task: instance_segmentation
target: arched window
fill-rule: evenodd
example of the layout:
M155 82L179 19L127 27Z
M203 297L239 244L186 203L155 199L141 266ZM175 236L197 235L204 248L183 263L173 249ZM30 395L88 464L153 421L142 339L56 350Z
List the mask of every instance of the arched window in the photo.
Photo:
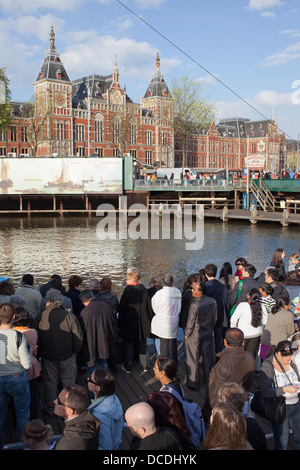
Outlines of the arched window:
M132 120L130 124L130 144L131 144L135 145L137 142L137 125L135 120Z
M64 140L65 138L65 129L64 122L62 121L58 121L57 124L57 139L60 140Z
M95 125L94 123L95 129L95 142L99 142L97 143L103 142L103 127L104 118L102 114L100 113L96 113L95 118Z
M113 143L119 143L120 133L120 120L118 119L114 119L112 125L112 137Z

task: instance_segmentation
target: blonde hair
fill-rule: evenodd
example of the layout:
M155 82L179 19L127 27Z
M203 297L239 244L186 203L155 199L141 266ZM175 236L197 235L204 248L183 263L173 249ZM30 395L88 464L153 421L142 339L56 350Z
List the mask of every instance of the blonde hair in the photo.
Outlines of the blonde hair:
M127 273L126 278L127 281L138 282L140 278L138 273L136 272L129 272L131 273Z

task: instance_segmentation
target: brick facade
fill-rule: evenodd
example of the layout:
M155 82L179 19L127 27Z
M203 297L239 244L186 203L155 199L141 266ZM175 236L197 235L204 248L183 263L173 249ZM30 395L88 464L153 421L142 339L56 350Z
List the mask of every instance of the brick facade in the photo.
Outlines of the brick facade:
M111 157L129 153L142 162L159 166L182 166L182 153L180 141L174 134L173 100L160 70L160 60L157 53L155 70L141 103L134 103L120 85L118 67L116 63L112 75L91 75L71 82L60 58L60 54L55 48L55 38L53 28L50 30L50 48L45 53L45 57L34 85L34 112L29 116L24 115L24 103L13 103L13 123L6 133L0 134L0 156L88 156ZM286 137L278 132L278 127L274 119L253 122L247 119L234 118L211 124L210 128L199 135L192 136L187 140L186 166L201 169L216 169L241 170L245 165L245 157L253 155L264 155L266 162L266 169L277 172L285 166L287 147Z

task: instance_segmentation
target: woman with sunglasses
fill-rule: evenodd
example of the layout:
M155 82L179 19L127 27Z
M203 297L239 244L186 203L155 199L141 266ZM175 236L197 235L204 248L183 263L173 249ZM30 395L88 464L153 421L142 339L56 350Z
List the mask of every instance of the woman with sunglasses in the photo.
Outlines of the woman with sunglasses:
M98 450L119 450L122 440L122 435L124 422L123 411L120 401L115 394L116 386L114 376L110 370L102 368L100 365L91 375L88 379L88 390L93 393L95 397L88 409L92 415L99 419L101 423L100 428L99 441Z
M299 387L300 384L298 372L293 363L292 364L293 352L291 341L280 341L277 345L272 347L266 359L263 363L260 372L259 382L262 394L264 398L270 398L283 395L285 397L286 411L286 417L283 424L272 424L274 436L275 450L286 450L288 446L288 442L290 429L292 430L293 435L297 449L300 449L300 414Z
M248 264L245 258L241 257L237 259L236 258L235 264L236 268L235 277L237 278L241 278L243 274L243 268Z

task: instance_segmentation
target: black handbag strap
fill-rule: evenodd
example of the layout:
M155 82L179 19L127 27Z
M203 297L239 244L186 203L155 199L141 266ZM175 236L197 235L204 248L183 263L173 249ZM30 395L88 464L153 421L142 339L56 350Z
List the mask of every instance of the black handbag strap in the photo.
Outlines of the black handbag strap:
M291 386L292 384L292 383L286 372L283 367L279 360L277 358L275 352L274 355L276 361L279 365L282 371L286 376L288 379L290 383ZM276 373L275 376L276 378Z

